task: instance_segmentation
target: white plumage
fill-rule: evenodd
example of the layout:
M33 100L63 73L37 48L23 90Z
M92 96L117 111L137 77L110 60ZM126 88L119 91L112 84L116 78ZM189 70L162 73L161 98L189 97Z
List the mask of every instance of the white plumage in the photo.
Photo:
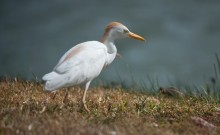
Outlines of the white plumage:
M95 41L89 41L77 45L69 50L69 51L65 53L53 70L53 71L45 75L42 79L46 81L45 88L45 90L52 91L57 89L61 87L67 87L80 84L85 83L93 79L99 75L103 67L106 63L107 55L107 49L102 43ZM67 58L68 56L71 52L75 52L74 53L71 58Z
M77 45L73 47L64 54L61 58L58 63L54 68L53 71L43 76L42 78L45 82L45 90L49 91L53 91L63 87L68 87L80 84L85 84L85 89L82 100L84 104L85 109L90 112L85 103L86 91L87 91L91 81L99 75L103 68L111 63L115 59L117 52L116 45L115 47L114 40L118 38L130 37L145 41L143 40L145 39L135 34L130 32L127 27L117 22L112 22L107 26L104 34L102 38L102 42L94 41L88 41Z

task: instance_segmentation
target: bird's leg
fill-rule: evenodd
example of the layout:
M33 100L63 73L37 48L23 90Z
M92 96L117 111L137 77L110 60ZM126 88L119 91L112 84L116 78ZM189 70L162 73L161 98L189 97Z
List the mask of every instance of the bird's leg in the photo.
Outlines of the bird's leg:
M52 99L54 100L57 94L57 92L56 90L53 94Z
M90 84L90 81L86 83L85 88L82 99L82 102L85 109L89 114L90 112L90 111L87 107L86 102L85 98L86 100L86 94Z
M122 55L118 53L115 55L119 58L122 58Z
M69 88L66 88L65 93L64 100L63 98L63 103L66 103L68 99L68 94Z

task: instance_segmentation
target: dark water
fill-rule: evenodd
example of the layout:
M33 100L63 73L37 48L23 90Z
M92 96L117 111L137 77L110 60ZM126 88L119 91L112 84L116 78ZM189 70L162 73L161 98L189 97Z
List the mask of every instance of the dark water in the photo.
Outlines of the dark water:
M210 77L214 76L214 72L213 63L215 63L214 53L220 54L220 1L216 0L187 0L183 1L167 0L147 0L132 1L134 0L108 1L97 0L82 2L81 0L67 1L62 1L58 0L50 1L43 0L37 1L28 0L18 1L8 1L4 0L0 2L0 75L6 75L15 76L19 74L27 78L33 78L33 73L40 78L54 67L60 58L69 48L78 43L90 40L100 40L105 26L112 21L119 21L126 25L130 30L148 39L146 43L130 39L124 39L116 42L119 52L123 57L123 59L118 59L109 67L105 70L97 80L107 81L121 81L129 83L133 79L138 82L148 82L148 77L158 79L161 85L169 85L170 82L179 83L204 84Z

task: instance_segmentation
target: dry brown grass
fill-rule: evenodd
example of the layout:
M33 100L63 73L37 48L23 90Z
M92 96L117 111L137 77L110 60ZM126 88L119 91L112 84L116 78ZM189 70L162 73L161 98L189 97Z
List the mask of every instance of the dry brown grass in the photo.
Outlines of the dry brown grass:
M173 98L160 95L152 96L145 93L130 92L119 88L111 89L97 88L93 88L88 91L87 100L87 104L91 111L90 115L82 109L81 98L83 91L78 87L71 88L69 91L68 100L63 101L65 93L64 90L58 91L55 98L53 100L54 93L48 93L44 91L41 83L11 80L9 79L0 82L0 134L4 135L11 134L30 134L34 135L43 134L57 135L64 134L73 134L116 135L132 135L136 134L141 135L154 135L193 134L220 134L220 103L212 102L208 102L204 100L191 97L180 98ZM216 126L215 128L208 128L192 121L191 116L199 117Z

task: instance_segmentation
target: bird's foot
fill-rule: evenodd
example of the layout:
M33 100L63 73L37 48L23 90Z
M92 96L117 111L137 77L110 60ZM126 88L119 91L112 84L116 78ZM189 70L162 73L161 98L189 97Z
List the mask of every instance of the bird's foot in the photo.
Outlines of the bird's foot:
M118 53L115 55L119 58L122 58L122 55Z
M68 95L68 90L66 90L65 95L63 101L63 103L67 103L68 102L68 98L69 94Z
M83 102L84 109L89 113L90 113L90 111L87 106L86 103L87 102Z
M54 92L51 98L53 99L51 100L54 100L57 94L57 92Z

